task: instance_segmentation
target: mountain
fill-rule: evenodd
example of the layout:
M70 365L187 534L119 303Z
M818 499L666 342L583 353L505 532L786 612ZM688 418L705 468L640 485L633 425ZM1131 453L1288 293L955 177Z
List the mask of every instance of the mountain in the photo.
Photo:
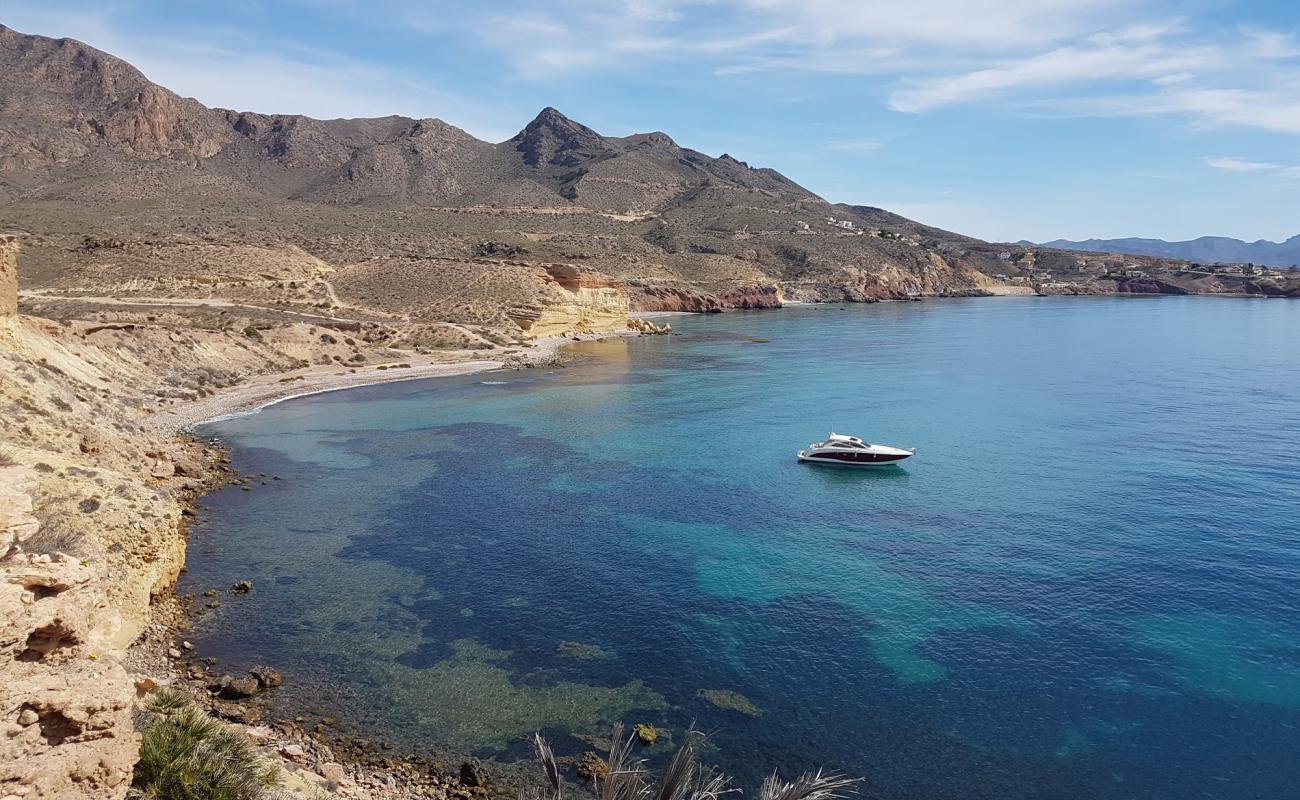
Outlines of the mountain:
M1281 267L1290 267L1300 264L1300 234L1279 243L1265 240L1250 242L1232 238L1208 236L1186 241L1168 241L1148 238L1090 239L1083 241L1056 240L1040 244L1044 247L1097 252L1121 253L1169 258L1204 264L1253 264Z
M906 235L856 208L832 205L774 170L755 168L727 154L715 157L680 146L664 132L607 137L551 108L544 109L515 136L499 144L481 141L442 120L399 117L327 120L211 108L156 85L125 61L74 40L25 35L0 25L0 225L25 234L25 278L32 286L94 278L90 265L109 251L79 251L82 239L122 242L127 249L149 242L208 240L250 245L265 251L294 246L346 274L375 259L456 258L482 271L495 253L531 265L562 262L609 274L629 285L635 306L693 309L775 304L780 296L808 300L870 300L923 294L978 294L989 281L983 271L1005 268L997 253L1016 246L993 246L964 237ZM146 269L136 258L122 269Z
M396 117L333 120L212 108L160 86L119 58L75 40L26 35L0 25L0 228L22 237L24 289L120 298L125 294L224 298L288 308L347 307L357 315L456 330L453 341L511 341L537 332L546 302L576 303L557 289L602 292L600 318L608 319L609 292L625 292L633 310L712 310L779 305L782 301L867 301L925 296L987 294L1020 279L1019 292L1044 277L1091 282L1134 260L1122 256L983 242L865 206L833 205L776 171L682 147L664 132L608 137L548 106L503 143L484 142L443 120ZM1159 258L1138 265L1163 269Z

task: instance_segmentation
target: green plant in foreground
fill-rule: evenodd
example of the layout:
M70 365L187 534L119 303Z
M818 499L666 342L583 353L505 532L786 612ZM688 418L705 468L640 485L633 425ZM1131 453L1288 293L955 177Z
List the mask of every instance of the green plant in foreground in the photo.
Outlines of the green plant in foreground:
M601 800L717 800L724 794L739 793L739 789L729 788L731 779L699 761L698 748L703 735L693 730L688 731L684 742L660 775L646 769L644 760L630 758L637 736L623 737L623 725L615 724L612 734L612 743L607 762L607 776L593 782ZM856 790L859 779L819 770L809 772L790 782L782 781L775 773L764 782L758 793L758 800L841 800ZM561 800L564 784L555 758L548 743L539 734L534 736L535 753L545 770L548 791L529 795L521 792L520 800Z
M140 800L264 800L280 780L278 767L260 756L251 742L238 730L207 715L182 696L171 692L158 692L147 703L140 751L133 778L131 796Z

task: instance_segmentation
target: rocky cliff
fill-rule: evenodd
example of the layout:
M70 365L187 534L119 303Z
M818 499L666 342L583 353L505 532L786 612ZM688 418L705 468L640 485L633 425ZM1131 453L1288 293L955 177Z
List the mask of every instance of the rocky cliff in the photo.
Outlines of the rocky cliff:
M531 337L568 336L583 334L623 331L627 327L629 306L628 293L623 283L607 275L562 264L545 265L545 285L537 302L529 308L516 308L507 312L525 334Z
M216 483L210 468L216 453L145 424L159 411L203 397L255 375L318 369L337 374L414 359L416 354L388 347L396 329L377 322L274 311L271 307L225 305L174 298L157 303L139 295L124 303L54 295L35 304L81 311L88 319L69 314L58 322L28 315L0 318L0 798L124 798L139 744L130 716L138 688L164 682L167 673L124 663L124 650L150 629L151 606L173 585L185 558L184 514L188 500ZM300 255L249 283L237 272L225 277L254 295L294 282L302 292L319 279L315 261ZM603 288L595 278L560 275L553 290L580 306L589 324L604 324L595 314ZM5 309L12 311L17 244L5 236L0 249ZM327 284L312 302L331 304ZM256 250L241 250L237 261L260 258Z
M641 312L672 312L715 313L730 309L751 309L778 308L782 306L783 298L781 288L773 284L734 287L714 293L673 286L660 286L641 284L633 284L630 310Z

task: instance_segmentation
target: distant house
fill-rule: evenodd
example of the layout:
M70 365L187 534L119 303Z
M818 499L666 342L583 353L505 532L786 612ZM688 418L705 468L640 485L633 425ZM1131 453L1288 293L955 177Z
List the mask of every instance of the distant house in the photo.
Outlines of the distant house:
M1002 281L1008 281L1008 275L999 273L993 276L995 280Z
M809 230L811 228L807 222L801 220L795 222L795 230L798 232L804 232Z
M1124 277L1131 278L1144 278L1148 277L1147 273L1143 270L1130 268L1123 271Z
M1244 270L1245 268L1239 265L1230 265L1220 268L1218 271L1225 274L1244 274Z
M999 253L998 256L1000 260L1005 262L1010 261L1012 257L1012 253L1004 251Z
M842 220L835 223L838 227L850 230L854 228L854 223L849 220Z

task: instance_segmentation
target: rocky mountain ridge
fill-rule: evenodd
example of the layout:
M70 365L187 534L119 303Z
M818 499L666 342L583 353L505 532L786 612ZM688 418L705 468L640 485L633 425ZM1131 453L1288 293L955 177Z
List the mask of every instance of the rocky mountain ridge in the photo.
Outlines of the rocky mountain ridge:
M674 307L707 310L761 302L776 305L784 295L799 299L884 299L922 293L976 294L987 281L978 266L988 256L954 251L937 254L943 267L934 274L934 250L923 243L883 238L862 226L840 227L856 213L835 207L772 170L754 168L726 154L716 158L679 146L663 132L609 138L547 107L510 140L485 143L440 120L402 118L328 120L213 109L159 87L126 62L74 40L29 36L0 26L0 224L22 234L32 265L28 286L41 288L71 265L95 260L76 248L80 239L117 240L139 249L148 243L227 241L269 248L297 246L344 272L371 258L458 258L465 272L493 273L492 253L510 253L513 262L570 264L664 292L635 292L644 304L671 295ZM903 280L860 281L855 272L906 276Z
M1162 257L1204 264L1253 264L1278 267L1294 267L1300 264L1300 233L1281 242L1262 240L1250 242L1228 237L1206 236L1190 240L1176 241L1148 238L1093 239L1074 241L1060 239L1042 243L1043 247L1096 252L1109 252Z
M547 301L571 307L549 276L557 267L627 287L630 311L778 307L783 301L838 302L1023 292L1054 282L1109 292L1101 277L1127 267L1169 271L1180 266L1173 260L990 243L924 225L873 207L831 204L771 169L755 168L726 154L714 157L680 146L662 131L611 138L546 107L513 137L500 143L484 142L441 120L398 117L327 120L210 108L156 85L125 61L74 40L25 35L0 25L0 229L18 233L26 251L25 291L117 298L228 264L237 252L239 281L216 280L203 291L224 303L248 300L248 287L304 254L330 273L328 298L310 294L311 281L290 279L258 296L281 309L305 314L344 308L349 317L392 319L452 332L432 346L461 346L473 339L515 343L534 336L527 324ZM1250 291L1228 281L1223 291Z

